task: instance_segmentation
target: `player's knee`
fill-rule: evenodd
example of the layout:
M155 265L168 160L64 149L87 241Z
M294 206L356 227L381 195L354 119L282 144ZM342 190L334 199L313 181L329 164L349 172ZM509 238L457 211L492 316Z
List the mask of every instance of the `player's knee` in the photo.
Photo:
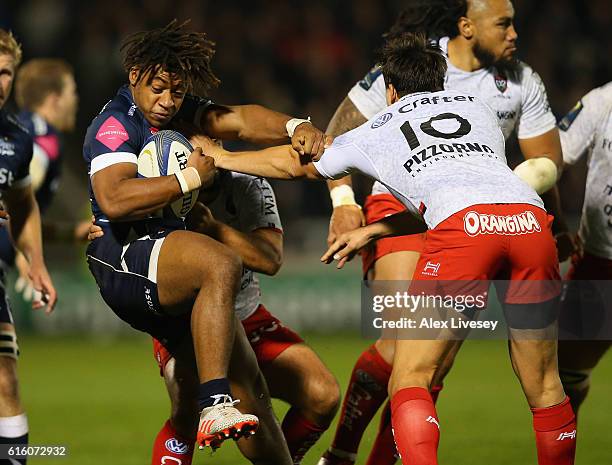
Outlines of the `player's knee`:
M209 282L222 282L226 286L232 285L237 288L242 274L242 262L240 257L227 247L223 246L212 255L206 258L208 270L207 276L203 276L203 279Z
M314 378L309 382L306 390L305 407L308 410L315 416L321 419L322 422L331 421L337 412L340 401L340 390L337 382L331 373L327 373L326 375Z

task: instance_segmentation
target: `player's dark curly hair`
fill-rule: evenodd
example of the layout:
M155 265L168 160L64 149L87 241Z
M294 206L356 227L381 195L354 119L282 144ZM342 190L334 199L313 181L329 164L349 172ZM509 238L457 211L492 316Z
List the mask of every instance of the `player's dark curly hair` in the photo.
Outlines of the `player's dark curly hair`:
M407 7L400 14L395 23L388 32L382 36L386 39L391 39L399 36L406 32L422 32L426 34L428 38L436 39L446 36L453 38L459 34L457 23L459 19L467 14L467 0L407 0Z
M399 36L387 39L380 53L380 64L386 84L392 84L400 96L410 93L421 92L430 92L443 90L445 76L447 68L446 59L437 45L429 41L424 32L406 32Z
M205 33L186 30L187 21L180 23L175 19L164 27L152 30L135 33L126 38L121 46L121 50L124 54L123 61L123 66L127 73L135 66L138 70L137 82L150 72L152 77L160 70L166 71L187 84L190 91L198 95L204 95L212 88L216 87L220 82L211 70L211 61L215 51L213 42L207 39Z

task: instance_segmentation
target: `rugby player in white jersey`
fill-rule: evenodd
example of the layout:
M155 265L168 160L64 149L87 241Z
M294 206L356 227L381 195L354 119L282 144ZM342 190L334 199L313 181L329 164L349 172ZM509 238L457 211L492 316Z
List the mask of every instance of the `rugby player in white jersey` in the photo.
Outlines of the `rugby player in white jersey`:
M251 440L237 442L242 452L252 463L281 464L290 463L297 465L331 423L339 405L340 391L335 378L316 354L299 335L269 312L261 301L261 292L257 274L275 275L280 268L283 258L283 232L273 189L265 179L242 174L219 170L212 187L200 191L199 201L189 214L187 224L189 230L205 234L229 247L239 255L244 266L240 287L235 303L236 317L240 320L253 351L243 344L236 344L230 365L229 375L233 392L240 396L243 407L257 415L260 420L260 427L256 436ZM176 358L158 341L154 338L154 355L166 385L171 402L171 416L156 436L151 465L162 465L175 460L183 465L192 464L197 423L197 372L191 358ZM270 396L287 402L291 407L283 419L281 428L288 447L287 452L269 402ZM103 236L102 227L91 225L89 240Z
M564 161L567 165L573 165L584 157L588 157L588 170L584 203L578 236L581 246L572 259L572 265L566 277L569 282L564 296L560 324L569 333L560 335L569 339L559 341L559 365L562 382L576 413L589 392L591 373L610 346L610 333L611 297L609 283L612 279L612 204L610 200L612 193L612 101L612 82L588 92L559 124Z
M406 8L386 36L392 37L407 31L423 31L440 45L447 59L448 69L445 79L445 89L466 91L478 96L493 109L506 140L516 134L524 158L549 157L561 166L561 152L555 117L550 110L544 86L538 75L526 64L515 59L517 34L513 25L514 9L509 0L410 0L405 2ZM351 465L355 460L362 435L377 411L387 398L386 387L390 376L395 344L393 339L379 339L362 353L355 364L344 400L334 440L319 465ZM354 199L350 177L328 182L333 204L328 243L333 242L338 235L360 226L362 222L370 223L406 208L380 183L375 183L362 211ZM423 247L423 234L380 239L362 252L364 277L371 280L410 280ZM327 133L336 136L362 124L386 106L384 77L380 67L375 67L355 85L338 108L327 129ZM366 465L392 465L395 461L388 402L382 415L378 434ZM546 205L556 218L553 228L558 240L561 261L569 256L572 246L565 224L560 220L558 194L556 188L544 197ZM431 389L435 400L442 387L443 370Z
M383 50L381 64L385 78L388 107L361 126L337 138L318 161L305 164L288 145L256 152L230 153L208 141L201 141L204 152L215 158L215 166L249 174L284 179L307 178L332 179L360 172L380 182L406 206L407 210L340 236L323 256L321 261L339 260L338 268L371 241L386 236L428 231L423 252L417 263L413 284L454 282L454 291L469 295L492 279L503 276L511 280L502 295L509 331L512 364L532 411L539 465L569 465L574 463L576 432L575 416L561 385L557 368L556 305L560 289L557 254L548 216L537 193L508 168L505 156L504 138L494 113L481 100L467 92L443 90L447 62L438 47L427 42L424 35L407 33L388 42ZM461 342L450 340L424 340L404 339L397 341L389 389L395 441L404 464L433 465L438 463L439 422L429 390L438 370L449 352ZM517 228L505 229L517 216L529 221ZM436 264L434 273L429 272L430 264Z

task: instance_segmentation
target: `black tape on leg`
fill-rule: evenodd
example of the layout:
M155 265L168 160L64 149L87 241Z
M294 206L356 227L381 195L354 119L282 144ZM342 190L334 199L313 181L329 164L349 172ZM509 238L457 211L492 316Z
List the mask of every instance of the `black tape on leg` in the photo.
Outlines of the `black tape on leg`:
M521 330L530 330L543 329L548 327L558 319L559 311L559 297L554 298L545 302L525 304L512 304L506 303L503 305L505 318L509 328Z

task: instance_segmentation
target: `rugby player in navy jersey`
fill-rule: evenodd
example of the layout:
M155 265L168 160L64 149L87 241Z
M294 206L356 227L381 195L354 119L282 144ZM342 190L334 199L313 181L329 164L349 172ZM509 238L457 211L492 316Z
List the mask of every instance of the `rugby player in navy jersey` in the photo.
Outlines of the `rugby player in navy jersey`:
M241 402L260 418L260 428L253 440L237 442L243 455L254 463L285 463L289 457L282 458L286 441L292 465L300 464L304 456L330 424L337 410L340 393L336 380L320 359L301 337L272 314L263 304L259 283L258 274L275 275L280 268L283 257L283 232L273 189L266 179L220 170L212 187L200 191L198 201L186 219L188 229L207 235L228 246L241 256L244 268L239 292L236 299L235 312L243 327L252 349L244 345L233 351L229 374L233 392L240 395ZM193 458L193 446L197 424L196 398L197 372L192 362L174 358L158 341L154 340L154 355L164 379L171 402L171 415L157 435L153 448L152 465L162 465L174 459L185 465L191 465ZM270 396L287 402L291 407L282 421L282 439L271 409L263 407L270 405ZM103 236L102 229L94 224L90 228L89 240Z
M205 133L214 138L241 139L256 143L275 143L291 136L292 146L300 152L310 156L323 151L324 135L306 121L292 118L255 105L231 107L216 105L209 100L186 97L188 92L204 93L219 83L210 66L215 44L206 39L205 34L188 31L184 24L173 21L165 27L132 35L123 43L124 58L123 63L129 81L102 110L89 127L84 141L84 158L88 162L92 208L96 222L104 229L105 235L93 241L87 249L88 262L105 301L118 316L135 328L151 334L175 357L195 355L199 377L198 402L201 413L196 442L202 446L218 447L224 439L246 436L257 427L257 417L239 412L231 396L227 372L235 335L233 308L242 270L241 260L232 250L206 236L186 231L183 222L153 216L159 209L192 191L211 184L214 177L214 162L197 147L188 159L187 167L176 175L153 178L137 178L137 156L148 137L177 119L192 121Z
M29 167L32 156L33 140L26 128L21 125L15 116L2 109L9 97L16 69L20 62L22 53L20 47L10 32L0 30L0 190L6 211L0 214L1 218L7 218L7 211L10 217L10 230L15 245L28 261L29 275L37 295L33 302L33 308L43 308L46 303L48 313L53 310L57 297L43 258L39 209L33 191L29 174ZM3 284L0 289L0 443L27 445L28 437L28 425L27 418L19 397L16 365L18 351L14 323ZM12 463L26 464L25 459L16 459ZM4 280L4 273L0 268L0 279Z
M71 66L63 60L38 58L33 59L22 65L16 75L14 96L20 110L18 115L19 121L28 129L34 140L32 160L30 164L30 176L42 217L52 203L60 181L63 149L62 144L62 133L74 131L78 101L76 85ZM15 284L16 292L22 292L25 300L31 300L34 292L27 274L28 264L22 254L16 252L7 230L0 228L0 264L4 267L10 267L15 264L20 274ZM42 228L44 240L66 240L85 239L89 221L76 224L44 221Z

